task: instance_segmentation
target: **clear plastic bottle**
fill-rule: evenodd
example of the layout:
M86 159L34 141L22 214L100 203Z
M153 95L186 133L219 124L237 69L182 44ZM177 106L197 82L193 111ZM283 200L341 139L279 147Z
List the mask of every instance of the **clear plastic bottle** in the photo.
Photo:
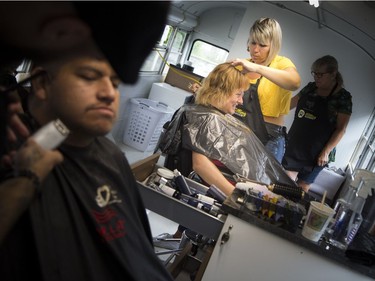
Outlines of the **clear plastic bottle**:
M371 189L375 187L373 181L365 181L361 179L360 184L357 190L356 196L351 200L351 203L345 203L340 206L337 211L336 218L333 225L330 230L330 234L329 241L332 245L341 249L345 250L353 240L359 229L363 220L362 213L363 208L367 199L368 195L371 195Z
M358 188L351 185L350 185L347 190L342 197L337 200L334 206L334 209L336 213L337 214L342 205L347 206L351 204L354 199L356 195L357 189Z
M347 216L346 214L350 208L351 205L356 195L358 188L362 184L361 182L357 183L352 179L351 178L348 188L343 195L343 196L338 199L335 204L334 207L335 214L331 220L331 221L328 226L325 233L325 238L330 239L337 220L341 220L341 223L343 223L343 216Z
M341 208L339 210L338 216L336 219L330 232L330 236L329 240L330 244L341 249L345 250L351 242L356 234L361 224L363 219L361 214L354 210L359 204L353 204L352 208L341 204Z

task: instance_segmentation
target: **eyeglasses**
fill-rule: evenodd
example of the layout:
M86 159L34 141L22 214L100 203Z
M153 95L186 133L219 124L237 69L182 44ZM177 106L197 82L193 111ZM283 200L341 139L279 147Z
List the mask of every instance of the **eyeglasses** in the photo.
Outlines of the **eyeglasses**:
M311 71L312 76L315 77L320 78L325 74L330 73L328 72L323 73L319 72Z

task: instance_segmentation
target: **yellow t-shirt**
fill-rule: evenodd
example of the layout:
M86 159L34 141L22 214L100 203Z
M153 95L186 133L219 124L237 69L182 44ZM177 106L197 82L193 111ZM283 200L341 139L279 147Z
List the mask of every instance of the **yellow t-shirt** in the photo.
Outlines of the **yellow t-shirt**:
M292 95L291 91L284 89L278 86L264 77L260 81L258 88L258 93L261 110L263 115L271 117L277 117L288 114L290 109L290 103ZM292 61L288 58L281 56L276 56L272 62L270 63L269 67L277 69L285 69L289 67L295 67ZM255 79L250 81L251 84L255 84L257 80Z

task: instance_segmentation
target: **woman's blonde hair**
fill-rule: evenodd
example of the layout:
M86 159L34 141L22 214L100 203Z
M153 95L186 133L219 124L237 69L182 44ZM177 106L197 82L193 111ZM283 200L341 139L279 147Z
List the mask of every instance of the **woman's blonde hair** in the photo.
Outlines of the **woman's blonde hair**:
M230 63L223 63L216 66L203 81L202 85L196 94L195 103L208 106L213 105L220 105L224 104L227 99L237 90L246 90L249 86L249 79L238 69Z
M256 20L250 29L249 38L247 44L248 48L251 43L254 42L261 44L266 45L270 44L270 50L267 58L264 65L269 65L279 52L281 48L282 40L282 32L281 28L279 24L275 19L269 18L261 18Z

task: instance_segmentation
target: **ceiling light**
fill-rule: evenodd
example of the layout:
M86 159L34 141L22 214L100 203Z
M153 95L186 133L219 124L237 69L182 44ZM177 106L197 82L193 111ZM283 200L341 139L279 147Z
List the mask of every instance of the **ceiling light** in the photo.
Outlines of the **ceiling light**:
M315 8L319 7L319 0L309 0L309 4L314 6Z

